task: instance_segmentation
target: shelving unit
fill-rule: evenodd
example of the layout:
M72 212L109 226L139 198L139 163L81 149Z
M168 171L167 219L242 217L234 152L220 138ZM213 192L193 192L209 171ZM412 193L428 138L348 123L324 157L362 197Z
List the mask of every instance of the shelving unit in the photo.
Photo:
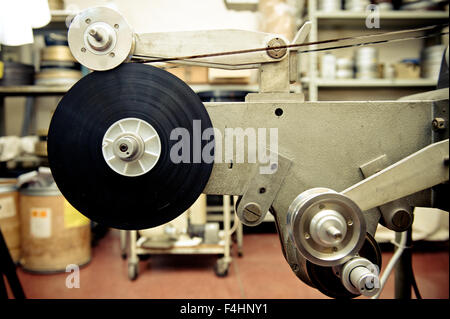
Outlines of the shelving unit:
M337 79L329 80L320 78L318 72L318 52L309 52L308 78L301 81L308 89L310 101L318 101L319 88L328 88L339 89L361 87L366 89L387 87L394 88L422 88L426 89L436 86L436 80L423 78L419 79L375 79L371 80L355 79ZM322 12L317 10L317 0L308 0L308 19L313 24L309 36L309 42L315 42L319 40L318 34L319 30L333 29L346 30L358 29L359 30L367 30L368 33L381 33L380 29L368 29L365 25L367 14L366 12L354 12L345 10L330 12ZM448 12L440 11L380 11L380 24L383 29L402 29L412 28L430 25L437 25L447 23L448 19Z
M380 14L380 23L385 27L402 27L407 26L412 28L429 25L431 21L435 24L442 24L447 22L448 18L448 12L440 11L382 11ZM342 11L328 12L324 12L316 11L315 16L319 22L318 27L323 28L328 25L350 27L365 27L365 22L367 15L365 12L356 12L341 10Z
M0 96L25 96L48 95L63 95L69 90L71 86L48 86L30 85L25 86L0 86ZM194 92L222 90L234 90L257 91L259 86L255 84L244 84L240 85L236 84L192 84L190 86Z
M25 86L0 86L0 97L11 96L28 96L49 95L62 95L66 93L70 88L70 86L48 86L30 85Z
M336 88L351 88L358 87L373 88L392 87L396 88L415 87L433 87L437 85L436 80L432 79L424 79L426 78L418 79L372 79L368 80L358 79L336 79L330 80L318 78L314 81L317 87ZM305 84L309 84L310 80L306 78L301 81Z
M0 136L5 135L5 121L4 98L8 96L51 96L64 95L69 90L71 86L49 86L29 85L24 86L0 86ZM196 93L204 91L229 90L258 91L258 85L246 84L239 85L237 84L192 84L191 87Z

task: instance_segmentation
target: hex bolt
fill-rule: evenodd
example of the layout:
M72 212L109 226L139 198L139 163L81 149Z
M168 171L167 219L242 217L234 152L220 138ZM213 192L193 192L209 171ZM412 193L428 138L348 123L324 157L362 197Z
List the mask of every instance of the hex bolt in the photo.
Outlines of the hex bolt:
M432 122L432 126L434 130L441 130L445 129L445 119L441 118L434 118Z
M252 223L257 221L262 215L261 208L258 204L254 203L246 203L243 210L243 216L246 221Z

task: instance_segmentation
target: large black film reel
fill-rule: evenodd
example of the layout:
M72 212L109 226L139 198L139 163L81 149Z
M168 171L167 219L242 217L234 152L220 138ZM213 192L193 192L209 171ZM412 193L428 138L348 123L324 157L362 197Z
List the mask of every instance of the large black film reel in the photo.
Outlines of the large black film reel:
M155 67L139 64L123 64L117 68L104 72L95 72L83 78L71 88L58 105L51 122L48 137L48 155L51 169L55 180L59 188L68 201L79 211L94 221L116 228L125 229L140 229L154 227L170 221L178 216L190 207L202 192L210 176L213 164L211 161L198 160L198 147L194 149L194 143L202 149L214 139L202 140L194 131L194 121L201 126L201 131L213 127L207 112L197 95L181 80L169 73ZM137 176L123 176L112 169L106 162L102 152L105 133L114 123L127 118L137 119L152 126L157 133L160 141L160 155L153 167L147 173ZM176 163L171 159L170 152L176 143L179 147L183 143L183 152L188 151L189 161ZM176 129L189 133L188 138L170 139L171 132Z

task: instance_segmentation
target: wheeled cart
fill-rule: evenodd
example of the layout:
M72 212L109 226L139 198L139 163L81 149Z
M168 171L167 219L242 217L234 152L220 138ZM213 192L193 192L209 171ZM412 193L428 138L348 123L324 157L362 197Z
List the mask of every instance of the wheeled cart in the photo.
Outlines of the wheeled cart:
M120 235L121 253L123 258L127 258L127 246L129 246L128 265L128 276L130 280L135 280L139 273L139 256L147 255L168 254L219 255L224 255L218 259L214 267L215 274L219 277L223 277L227 276L230 265L232 261L231 252L231 248L233 243L232 238L232 234L237 230L238 255L242 255L242 223L235 217L233 227L231 227L231 214L234 210L231 205L231 197L226 194L223 198L223 204L222 208L223 212L222 218L223 226L223 238L216 244L199 243L195 245L183 246L177 245L176 241L172 246L166 248L146 247L147 238L143 237L138 238L138 231L127 231L121 230Z

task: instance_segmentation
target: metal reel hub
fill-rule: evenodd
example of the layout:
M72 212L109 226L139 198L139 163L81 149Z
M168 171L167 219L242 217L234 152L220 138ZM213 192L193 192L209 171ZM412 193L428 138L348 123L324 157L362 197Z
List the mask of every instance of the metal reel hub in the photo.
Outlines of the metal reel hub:
M161 154L161 142L158 134L154 127L147 122L137 118L126 118L116 122L110 126L103 137L102 146L102 150L103 156L108 166L116 172L124 176L137 176L145 174L155 166Z
M68 36L69 47L74 57L82 64L92 70L102 71L112 69L118 66L129 58L134 46L134 34L130 26L123 16L118 12L107 7L96 7L85 10L76 16L69 27Z
M300 253L309 261L318 265L325 266L334 266L344 263L354 256L363 245L366 232L366 226L364 218L361 211L357 205L347 197L332 190L327 188L314 188L300 194L289 207L288 216L288 226L291 239L295 244Z

